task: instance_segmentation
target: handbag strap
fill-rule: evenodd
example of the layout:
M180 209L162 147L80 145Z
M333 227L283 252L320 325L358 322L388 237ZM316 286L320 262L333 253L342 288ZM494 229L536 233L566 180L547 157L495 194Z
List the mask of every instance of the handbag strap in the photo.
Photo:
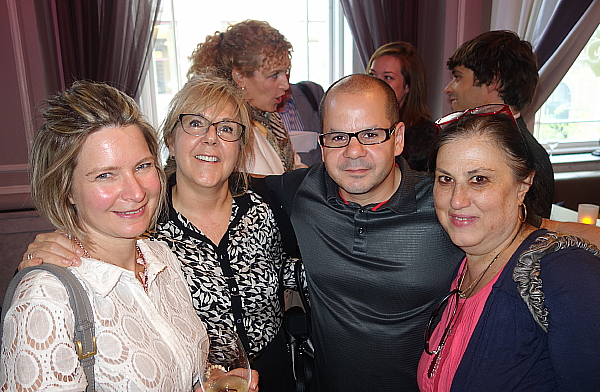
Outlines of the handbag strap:
M513 279L517 284L517 290L527 305L529 310L537 324L547 333L548 327L548 311L544 304L544 293L542 290L542 279L540 278L541 266L541 259L548 254L567 248L577 247L588 251L596 256L600 256L600 251L597 247L586 240L575 236L561 233L548 232L537 238L533 244L519 256L513 271Z
M298 259L295 263L294 268L294 273L297 290L300 295L301 302L307 314L311 315L311 311L304 288L301 275L302 269L302 260Z
M9 285L6 292L3 304L0 325L0 350L2 343L2 338L4 322L6 314L11 305L14 294L18 285L25 275L35 270L44 270L54 275L64 285L68 295L70 306L74 313L75 324L73 341L74 341L78 357L85 373L88 384L86 391L90 392L94 391L95 380L94 373L95 356L97 352L93 313L88 296L83 287L79 281L72 272L65 268L49 264L42 264L42 265L25 268L20 271L14 276Z

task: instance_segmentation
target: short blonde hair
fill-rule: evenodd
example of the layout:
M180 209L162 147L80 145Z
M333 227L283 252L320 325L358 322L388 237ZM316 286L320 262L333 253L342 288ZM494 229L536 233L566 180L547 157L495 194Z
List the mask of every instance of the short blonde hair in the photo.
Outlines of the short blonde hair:
M150 224L150 228L154 227L162 207L166 182L164 173L160 167L158 160L159 147L156 132L144 118L134 100L122 92L105 84L86 81L77 81L67 90L54 96L47 100L47 108L41 112L45 122L38 131L33 143L30 160L30 177L32 198L39 213L57 228L84 241L89 240L78 217L76 208L70 201L74 171L78 163L79 155L83 145L89 135L106 127L125 127L133 124L140 129L155 160L155 165L160 179L162 192L157 209Z
M229 186L232 194L237 195L244 194L248 187L248 176L245 169L253 160L252 144L253 140L252 128L247 104L238 89L225 79L216 76L216 70L208 68L203 74L197 75L191 78L174 97L171 102L166 116L161 128L162 140L167 148L172 145L177 129L181 128L178 119L180 114L202 114L210 107L217 113L221 112L227 105L232 105L234 120L238 121L246 127L239 141L240 146L236 163L237 170L236 175L230 177ZM165 169L167 176L171 175L177 170L176 157L169 156Z

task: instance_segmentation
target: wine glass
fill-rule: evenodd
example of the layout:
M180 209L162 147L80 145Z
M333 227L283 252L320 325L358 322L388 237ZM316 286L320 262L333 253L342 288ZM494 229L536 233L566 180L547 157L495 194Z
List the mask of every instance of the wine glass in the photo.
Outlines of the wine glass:
M559 141L555 139L554 139L547 141L547 143L550 151L549 155L552 156L553 154L554 149L559 145Z
M202 392L247 392L251 381L251 371L248 359L242 344L237 334L231 330L219 330L216 334L211 334L211 342L207 361L204 372L201 377Z

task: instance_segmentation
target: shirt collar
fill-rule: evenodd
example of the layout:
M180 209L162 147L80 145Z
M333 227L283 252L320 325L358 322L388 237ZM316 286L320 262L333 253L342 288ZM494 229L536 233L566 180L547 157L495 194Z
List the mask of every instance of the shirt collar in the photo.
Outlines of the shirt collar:
M401 181L399 187L389 200L383 204L379 203L375 203L365 206L371 210L374 208L378 211L389 209L399 214L408 214L416 211L417 207L416 196L418 191L427 181L422 181L428 178L427 173L418 172L411 169L405 159L401 156L396 156L396 163L399 167L401 172ZM348 205L355 204L344 200L339 193L339 187L329 175L323 165L326 189L326 198L329 203L335 202Z
M133 272L103 261L91 258L82 258L82 264L78 267L72 267L93 289L96 292L103 296L109 295L115 288L118 282L122 279L132 279L137 280ZM147 263L148 283L149 288L153 282L160 272L167 268L165 264L158 260L144 240L138 240L137 244L142 252Z

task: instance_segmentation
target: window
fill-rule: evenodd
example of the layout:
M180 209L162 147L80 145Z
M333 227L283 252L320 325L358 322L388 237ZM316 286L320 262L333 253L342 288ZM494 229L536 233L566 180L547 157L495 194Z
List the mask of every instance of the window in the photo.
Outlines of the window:
M554 153L564 153L587 152L597 149L600 139L600 112L599 108L600 96L600 26L593 35L561 82L546 102L536 114L536 135L539 141L547 146L549 150L554 149Z
M246 19L264 20L283 34L293 46L290 82L309 80L319 83L326 89L334 81L347 74L352 73L354 42L338 1L309 0L289 1L255 0L251 2L244 0L229 0L225 8L222 2L201 2L194 0L164 0L162 6L160 21L155 28L157 38L149 77L147 79L147 91L142 100L143 109L147 113L153 113L152 121L157 127L166 113L166 109L173 96L187 80L186 75L190 65L188 58L199 43L204 41L206 36L225 29L230 25Z

